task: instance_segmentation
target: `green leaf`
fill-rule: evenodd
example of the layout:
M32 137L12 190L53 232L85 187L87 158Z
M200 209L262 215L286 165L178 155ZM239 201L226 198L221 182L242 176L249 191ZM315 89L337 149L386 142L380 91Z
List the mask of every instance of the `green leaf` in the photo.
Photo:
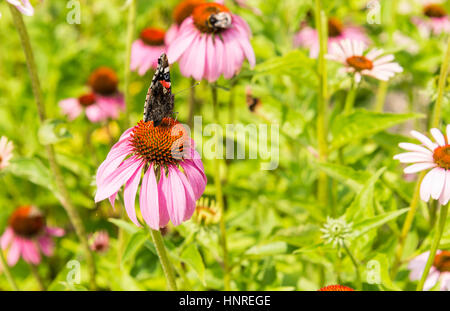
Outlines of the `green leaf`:
M65 139L71 138L72 136L67 129L62 125L66 125L64 121L56 119L47 119L40 127L38 133L39 142L44 145L53 144Z
M396 286L392 281L389 273L390 263L386 255L379 252L373 259L369 261L365 270L366 274L366 279L370 285L371 284L378 283L383 289L390 291L400 291L401 289Z
M182 253L180 259L190 266L197 274L199 278L205 286L205 267L200 253L196 245L197 244L191 243Z
M353 228L355 232L354 238L358 237L366 233L371 230L375 229L392 220L407 212L409 208L406 208L396 211L389 212L367 219L364 220L354 224Z
M245 252L245 255L252 257L256 257L271 256L275 255L284 254L288 252L288 243L284 242L279 241L281 242L276 242L263 245L254 246Z
M350 143L355 143L361 139L368 138L375 134L391 127L395 125L400 124L409 120L423 117L422 115L409 113L410 114L402 114L380 113L363 110L357 110L352 113L347 115L339 115L333 123L331 128L332 140L331 149L336 149Z
M366 171L357 171L350 167L336 164L326 163L317 163L318 168L325 172L329 176L345 184L349 187L356 192L361 191L364 185L370 177L370 173Z
M135 225L120 219L113 218L109 218L108 221L123 229L128 233L132 235L138 232L140 230Z
M10 164L7 169L8 171L17 176L28 180L33 183L39 185L48 189L54 191L55 187L48 168L39 160L35 158L24 158L14 157L10 162Z
M374 208L373 207L374 187L376 182L380 177L386 168L381 168L368 180L364 186L360 191L348 209L346 210L345 215L347 221L355 221L361 216L372 216Z
M134 257L137 252L143 245L148 239L148 237L145 231L139 231L132 235L129 240L125 249L122 255L122 262L125 262Z

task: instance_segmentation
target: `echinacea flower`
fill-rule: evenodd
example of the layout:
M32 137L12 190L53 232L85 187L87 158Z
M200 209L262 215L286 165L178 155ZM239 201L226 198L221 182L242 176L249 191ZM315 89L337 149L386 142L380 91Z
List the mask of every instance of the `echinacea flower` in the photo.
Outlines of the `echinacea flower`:
M95 123L104 121L110 118L115 119L118 117L119 107L116 105L110 105L104 100L97 100L97 96L93 93L89 93L81 95L77 98L71 98L63 99L58 103L64 115L67 115L68 119L71 121L76 118L84 111L88 120Z
M29 0L5 0L8 2L12 5L13 5L23 14L28 16L32 16L34 13L34 9Z
M403 69L398 63L393 62L394 58L393 54L384 55L384 51L382 49L374 48L367 52L364 44L362 41L348 40L343 40L338 43L333 44L334 48L332 52L327 55L327 58L342 63L344 66L343 71L354 75L355 82L360 83L362 76L369 76L379 80L387 81L395 75L395 73L399 73L403 71Z
M177 36L181 25L185 19L189 17L194 9L197 5L202 4L206 2L205 0L183 0L173 9L173 19L175 23L171 25L166 33L165 38L165 42L168 46Z
M92 250L99 253L105 253L109 248L109 235L107 231L103 230L102 230L93 234L91 238L90 245L91 250Z
M133 42L131 52L131 59L130 66L131 70L138 70L138 74L142 76L151 68L155 69L157 68L158 60L159 56L166 51L166 47L164 42L166 33L163 29L149 27L142 30L140 36L140 38Z
M9 219L8 226L0 239L1 248L4 250L8 249L8 253L7 262L9 266L14 266L21 256L26 262L38 265L41 260L41 256L40 252L47 256L52 256L54 249L54 244L51 237L60 237L64 235L64 230L60 228L46 226L45 218L39 209L33 206L22 206L15 210Z
M353 291L355 290L351 288L346 286L340 285L328 285L328 286L321 288L317 291Z
M354 40L361 41L368 45L369 39L361 27L345 25L337 18L331 16L328 20L328 49L329 53L333 52L334 48L333 44L343 40ZM309 56L312 58L317 58L320 48L317 30L305 24L297 33L294 38L294 46L299 47L305 47L309 49Z
M433 2L427 1L423 8L423 17L413 17L412 20L422 34L427 37L431 34L435 35L439 35L442 33L450 33L450 19L445 9L442 5Z
M425 176L422 181L420 187L420 196L423 201L428 202L430 197L438 201L443 205L447 204L450 198L450 144L448 144L448 138L450 134L450 125L447 125L445 137L440 130L434 128L430 130L432 136L437 143L433 142L426 136L416 131L411 131L411 135L422 143L422 145L407 143L400 143L399 147L408 151L394 156L394 158L403 163L413 164L408 166L404 169L404 173L411 174L424 170L431 169Z
M100 166L96 174L97 191L95 198L95 203L108 198L113 206L118 191L124 184L124 205L129 218L138 226L140 226L135 209L135 199L139 184L142 178L141 188L139 196L140 208L143 219L152 229L157 230L167 225L169 220L176 226L189 219L195 211L195 202L201 197L206 185L206 178L203 165L199 155L194 148L194 142L188 135L184 127L177 121L171 118L164 118L159 125L155 127L152 121L145 122L141 120L137 125L125 131L106 157L105 161Z
M8 140L4 135L0 139L0 170L1 170L5 168L9 165L9 162L12 157L12 152L14 148L14 146L12 142Z
M424 284L424 290L429 290L435 286L439 280L440 282L440 291L450 291L450 250L438 250L434 259L433 264L430 270L426 280ZM409 276L412 281L415 281L420 279L423 273L427 261L429 256L430 251L428 251L416 257L410 261L408 265L408 269L411 270Z
M109 116L112 118L117 118L119 110L125 110L125 104L123 95L118 89L118 85L119 81L116 72L112 69L108 67L103 66L98 68L91 73L88 80L88 84L90 87L100 105L109 107Z
M252 68L255 64L255 57L253 49L250 43L251 32L247 23L240 17L230 12L228 8L220 4L214 3L204 3L195 7L191 16L185 19L181 25L177 37L169 46L167 55L171 63L178 61L181 73L187 77L192 77L197 80L206 79L210 82L216 81L222 74L227 79L231 79L240 69L246 57Z

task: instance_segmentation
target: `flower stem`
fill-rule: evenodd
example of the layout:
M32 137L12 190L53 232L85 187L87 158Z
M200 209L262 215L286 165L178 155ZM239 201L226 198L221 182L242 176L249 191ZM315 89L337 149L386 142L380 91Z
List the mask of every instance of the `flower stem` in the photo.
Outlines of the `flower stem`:
M222 249L223 255L224 277L224 289L229 292L230 288L230 281L228 257L228 253L226 233L225 212L224 207L224 203L220 170L220 160L217 154L214 160L214 179L216 191L216 202L221 214L219 223L220 231L220 242ZM213 109L214 119L216 123L219 123L219 115L217 97L217 89L214 84L211 87L212 95ZM218 143L222 143L219 140Z
M177 287L176 283L175 276L172 265L168 257L164 244L162 236L159 230L150 229L151 236L156 248L157 252L159 258L166 278L168 287L172 291L176 291Z
M435 258L436 253L441 239L442 234L444 230L448 212L448 204L441 206L441 209L439 219L439 224L434 237L431 247L429 256L424 270L421 278L417 286L417 291L422 291L425 282L428 276L431 267Z
M128 129L129 123L129 112L132 106L131 99L130 89L131 73L130 67L131 59L131 50L133 38L135 31L136 9L136 0L130 0L128 11L127 29L126 44L126 51L124 82L124 94L126 106L125 113L124 127Z
M358 264L355 258L345 243L343 243L343 247L345 251L351 260L354 266L356 273L357 284L357 288L360 290L362 290L362 285L361 276L359 270Z
M380 81L377 92L376 97L375 108L375 112L383 112L384 106L388 88L388 82L386 81Z
M5 276L13 290L15 291L19 291L19 289L15 281L12 276L11 272L4 257L3 251L0 248L0 256L2 271L4 272Z
M78 213L78 212L72 204L70 200L69 194L59 167L57 163L54 149L52 145L47 145L45 146L51 171L55 179L56 185L59 192L56 194L60 202L65 209L74 227L86 256L86 261L89 270L90 284L91 289L96 289L95 276L95 265L93 256L89 247L84 226ZM46 119L45 108L44 104L38 76L37 69L27 30L21 14L13 5L9 4L14 23L18 31L25 56L32 84L32 90L36 101L39 118L42 124Z
M435 105L433 113L432 124L431 122L431 127L438 127L439 125L441 112L441 108L446 81L448 71L449 67L450 57L450 36L447 43L447 48L445 56L441 67L439 79L438 84L438 94Z
M34 264L30 263L29 265L33 276L38 284L40 292L41 291L45 291L46 289L43 281L40 275L39 274L37 267Z
M317 105L317 137L319 156L319 160L322 162L326 161L328 153L327 140L326 118L327 98L327 69L325 56L327 52L327 47L326 16L322 9L321 0L315 0L315 11L314 13L317 32L318 32L320 47L318 59L318 67L319 83ZM328 206L328 180L325 172L319 172L318 181L318 201L324 206Z
M407 215L400 234L398 244L395 255L394 263L391 271L391 275L394 279L400 265L403 254L404 245L407 236L411 228L419 202L420 194L420 186L423 179L425 175L425 172L421 172L416 183L414 192Z
M357 89L356 84L354 81L354 79L352 79L351 85L346 97L344 112L346 114L352 113L353 109L356 96L356 91Z

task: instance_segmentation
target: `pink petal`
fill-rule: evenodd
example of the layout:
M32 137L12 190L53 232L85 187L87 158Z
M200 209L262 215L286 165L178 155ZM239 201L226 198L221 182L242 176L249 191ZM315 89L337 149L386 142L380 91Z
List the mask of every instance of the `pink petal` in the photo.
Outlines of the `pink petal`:
M13 239L14 235L13 229L11 227L7 227L0 240L0 243L1 249L5 250L9 245Z
M57 237L61 237L65 234L65 230L61 228L55 227L46 227L46 231L49 235Z
M183 220L185 221L190 219L192 216L195 210L196 204L195 205L196 199L193 190L189 182L184 173L180 171L177 169L173 170L177 173L184 187L185 192L186 208Z
M22 251L22 240L19 238L14 238L11 244L11 246L8 253L7 262L9 266L14 266L17 262L19 258Z
M141 177L141 172L145 162L142 163L127 182L125 186L124 193L124 203L127 214L130 219L136 226L141 227L141 225L137 219L135 207L135 200L137 191Z
M165 189L165 196L170 219L175 226L181 224L184 218L186 207L186 199L184 187L178 175L175 171L178 168L174 168L170 165L168 168L168 183L171 189Z
M158 191L154 169L153 165L150 165L143 178L140 195L140 207L143 218L150 227L155 230L159 230L160 226L159 207L158 195Z
M38 239L39 246L42 252L47 256L52 256L53 254L54 248L54 244L52 240L49 236L43 236Z
M194 164L193 166L193 162L188 161L184 161L179 164L183 167L185 171L190 184L192 187L195 197L196 201L200 198L204 191L207 183L206 177L203 172L198 169Z
M170 219L169 215L164 191L169 188L170 188L170 186L166 177L164 168L161 168L160 173L160 180L158 184L158 193L159 207L160 223L160 227L163 227L167 225Z

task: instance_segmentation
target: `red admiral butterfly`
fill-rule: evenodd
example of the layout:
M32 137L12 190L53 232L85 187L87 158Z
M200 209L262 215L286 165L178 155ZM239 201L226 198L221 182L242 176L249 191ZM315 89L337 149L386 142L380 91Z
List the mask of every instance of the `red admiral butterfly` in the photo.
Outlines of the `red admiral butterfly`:
M158 126L164 117L171 117L173 113L174 103L174 96L171 91L171 85L169 64L168 59L164 52L158 59L158 65L147 93L145 102L143 120L144 122L153 121L153 126Z

